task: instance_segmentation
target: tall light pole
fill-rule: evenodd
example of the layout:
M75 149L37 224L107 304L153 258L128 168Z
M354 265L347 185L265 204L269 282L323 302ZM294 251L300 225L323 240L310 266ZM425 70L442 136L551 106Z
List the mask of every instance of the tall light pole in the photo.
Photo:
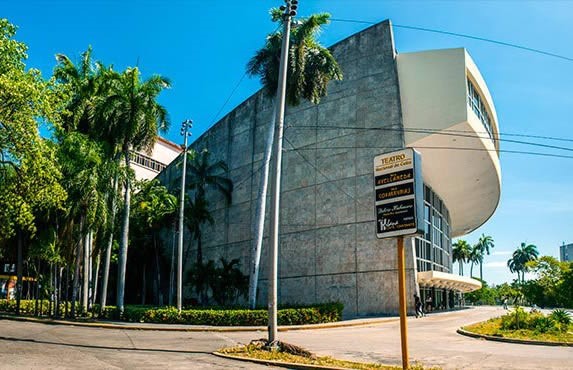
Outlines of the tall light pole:
M269 260L268 314L269 318L268 331L268 341L271 348L276 346L277 336L277 286L278 264L279 225L281 170L282 164L282 148L286 89L289 43L291 23L291 17L295 16L298 5L298 0L285 0L285 6L279 7L283 12L283 34L277 93L276 125L273 161L274 184L271 195L272 202L271 215L271 226Z
M184 209L185 189L186 171L187 145L188 138L191 134L192 120L186 120L182 122L181 130L181 134L184 138L183 151L183 163L180 198L179 220L178 253L177 291L177 308L179 313L181 313L182 307L182 280L183 260L182 256L183 252L183 238L184 232L183 228L184 220Z

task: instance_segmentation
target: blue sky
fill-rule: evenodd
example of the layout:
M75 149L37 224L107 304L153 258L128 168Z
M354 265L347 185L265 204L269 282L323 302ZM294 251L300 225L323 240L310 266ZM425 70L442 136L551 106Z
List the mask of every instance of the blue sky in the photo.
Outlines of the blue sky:
M40 69L48 77L55 64L55 53L65 53L74 60L91 44L95 58L120 69L137 64L145 75L160 74L169 77L174 85L159 98L171 114L172 126L166 137L179 143L179 123L188 118L194 120L193 137L197 137L221 117L257 90L260 82L243 76L247 61L264 42L265 35L275 29L268 16L269 8L280 5L279 0L247 1L95 1L16 1L0 0L0 17L6 17L19 28L16 38L29 46L28 66ZM384 1L300 0L300 16L322 11L331 13L333 18L376 22L389 18L397 25L415 26L460 33L522 45L573 58L573 1ZM466 47L484 76L496 105L501 132L519 134L552 136L573 139L573 62L497 45L439 34L396 28L395 39L398 52L457 47ZM498 283L513 279L504 264L521 241L537 245L541 254L558 256L558 246L563 242L573 242L573 160L502 153L502 198L497 211L485 225L465 238L473 244L482 233L492 235L496 245L491 256L485 258L484 277L487 281ZM331 23L321 35L321 42L328 46L366 27L362 24L336 21ZM547 152L544 148L502 142L502 149ZM573 148L573 142L523 139L529 141ZM571 151L550 150L554 154L573 155Z

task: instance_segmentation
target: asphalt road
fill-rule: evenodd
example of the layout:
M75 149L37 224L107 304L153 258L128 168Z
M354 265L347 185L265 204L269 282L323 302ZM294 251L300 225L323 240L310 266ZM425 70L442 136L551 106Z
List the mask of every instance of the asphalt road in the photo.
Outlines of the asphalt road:
M227 360L212 356L211 352L223 347L267 336L265 332L181 332L147 331L93 328L0 320L0 368L87 368L91 369L130 368L245 369L270 368L249 363ZM461 326L503 314L505 310L495 307L483 307L475 309L429 315L421 319L408 318L410 359L426 365L433 365L448 369L573 369L573 347L556 347L503 343L475 339L459 335L454 331ZM362 361L401 365L399 322L395 318L388 321L364 326L279 332L279 340L301 346L317 354Z

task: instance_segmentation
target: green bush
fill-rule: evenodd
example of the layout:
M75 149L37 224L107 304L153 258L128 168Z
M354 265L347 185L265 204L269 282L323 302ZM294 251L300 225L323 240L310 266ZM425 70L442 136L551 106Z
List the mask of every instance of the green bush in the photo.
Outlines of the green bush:
M20 305L20 315L34 315L35 312L36 302L35 300L21 300ZM12 313L16 314L16 299L8 300L4 299L0 299L0 312ZM40 301L39 299L38 304L38 313L41 315L48 315L50 307L50 302L47 300ZM62 316L65 311L65 304L60 302L59 307L59 311ZM69 313L71 310L71 303L67 302ZM76 307L77 312L79 312L80 305L77 302Z
M549 317L545 316L541 314L531 315L532 316L529 321L528 329L533 330L539 333L546 333L555 329L556 328L554 320Z
M529 326L529 314L522 309L524 308L517 306L514 311L502 316L501 319L501 330L512 330L527 329Z
M557 309L553 310L549 317L556 323L556 326L559 330L563 332L567 331L572 322L571 316L570 316L569 312L566 311L562 309Z
M106 306L102 313L102 318L114 320L122 320L132 322L199 325L226 326L266 326L268 322L267 310L225 309L196 309L182 310L180 315L175 307L155 308L147 306L125 306L122 317L115 306ZM312 324L341 321L343 305L339 303L328 303L314 306L278 309L277 315L278 325L295 325Z

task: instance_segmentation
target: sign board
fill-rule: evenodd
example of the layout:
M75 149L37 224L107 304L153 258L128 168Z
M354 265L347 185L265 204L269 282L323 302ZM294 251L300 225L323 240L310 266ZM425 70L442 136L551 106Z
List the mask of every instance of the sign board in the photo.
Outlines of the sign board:
M419 153L410 147L402 150L387 153L374 157L374 164L376 220L377 238L383 238L419 234L423 233L423 181L421 173L421 158Z

